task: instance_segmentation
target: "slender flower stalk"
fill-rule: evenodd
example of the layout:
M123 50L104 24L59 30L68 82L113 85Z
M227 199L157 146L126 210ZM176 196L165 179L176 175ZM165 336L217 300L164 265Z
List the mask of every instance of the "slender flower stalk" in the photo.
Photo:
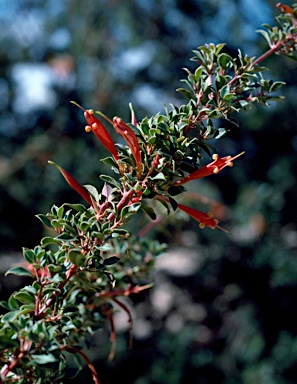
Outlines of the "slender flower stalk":
M92 109L86 110L74 101L70 102L74 104L84 111L84 116L88 124L85 128L86 132L88 132L93 131L93 132L99 140L109 152L113 155L116 160L119 160L119 156L117 150L113 141L110 135L106 129L100 121L94 116L94 112Z
M260 73L266 68L257 65L273 53L296 58L297 46L297 4L292 8L279 2L277 6L284 14L277 19L281 27L272 27L266 24L267 31L261 31L271 48L255 60L239 52L237 60L225 53L220 54L225 44L207 44L195 50L194 60L198 66L193 74L187 70L190 90L178 89L191 100L180 108L166 109L166 116L158 114L150 118L144 118L138 124L132 104L129 105L131 113L131 124L125 123L117 116L111 120L99 111L100 117L104 117L125 140L125 146L118 147L102 123L96 118L92 109L86 110L76 103L71 102L83 111L87 124L85 128L87 132L92 131L114 158L104 162L118 173L114 166L116 161L120 176L115 178L108 175L100 175L105 184L98 190L92 186L83 186L70 174L54 162L48 161L57 168L70 186L87 202L88 206L64 203L60 208L55 205L47 215L37 215L43 224L51 229L49 235L43 238L35 249L23 248L25 263L12 268L6 273L34 278L33 284L13 293L7 302L0 303L8 312L0 316L0 384L34 382L41 377L45 383L57 382L66 375L68 359L63 358L66 351L83 359L90 369L94 384L100 384L99 377L92 363L77 343L102 326L103 319L109 320L111 348L109 359L114 357L116 346L116 332L114 320L115 305L128 314L131 347L133 320L129 309L119 298L140 292L151 287L151 283L140 285L150 279L155 257L165 248L161 243L137 240L161 222L162 218L152 206L145 204L142 199L164 202L169 214L171 205L172 210L179 209L197 222L200 228L218 229L230 233L218 225L226 210L209 199L193 193L187 197L207 205L212 212L207 213L178 203L171 197L184 191L184 183L218 173L244 153L220 158L218 154L206 165L185 176L181 176L187 164L198 162L205 149L210 147L206 140L221 136L221 132L213 128L213 119L221 118L226 121L231 113L245 108L248 103L266 104L271 98L270 93L275 92L284 83L265 80ZM152 219L136 236L132 236L133 229L128 226L129 219L141 209ZM192 141L186 136L193 127L201 139ZM214 73L219 75L216 84L216 95L213 91ZM79 360L75 359L78 370L81 366ZM47 369L54 363L55 370Z
M71 174L58 165L52 161L48 161L48 163L56 167L61 173L67 182L77 193L81 195L84 199L90 206L94 207L93 203L89 194L85 188L79 183L77 181Z
M233 165L233 160L237 158L243 154L245 152L243 152L233 157L229 156L228 156L221 158L217 155L219 154L214 154L212 157L214 161L201 168L187 176L175 182L174 185L180 185L190 181L193 180L206 177L206 176L219 173L222 169L228 166L232 167Z
M129 107L131 112L131 124L135 126L136 128L137 124L137 121L134 109L132 103L129 103Z

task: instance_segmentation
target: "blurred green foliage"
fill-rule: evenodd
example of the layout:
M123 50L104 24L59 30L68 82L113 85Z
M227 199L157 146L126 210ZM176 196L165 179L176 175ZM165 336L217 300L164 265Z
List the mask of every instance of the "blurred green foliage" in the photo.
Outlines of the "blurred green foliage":
M117 115L128 121L128 103L132 102L140 119L162 109L162 103L179 102L181 95L175 94L174 89L180 87L179 79L185 77L180 68L189 66L190 51L201 44L226 42L231 53L240 48L250 56L262 54L267 43L254 32L263 23L273 23L272 18L277 12L268 0L255 3L219 0L205 1L154 0L150 1L81 1L1 0L0 5L0 20L2 28L0 51L0 127L0 247L4 256L10 252L33 246L39 241L42 229L34 214L47 211L52 203L77 202L77 198L55 170L46 165L48 158L53 159L69 171L82 183L98 184L98 173L105 173L104 164L99 161L98 144L82 130L84 124L79 112L69 101L74 99L86 107L99 109L109 116ZM288 84L282 91L286 100L268 109L258 108L239 116L240 128L224 127L230 130L227 137L217 145L220 155L245 151L245 156L236 161L234 168L203 182L193 182L192 191L205 189L213 198L226 204L222 216L233 236L198 229L196 224L186 219L177 226L175 221L168 222L164 232L155 227L152 235L167 240L172 250L180 246L193 252L200 263L185 275L177 275L171 270L162 270L156 277L156 289L167 287L173 297L163 313L156 306L153 293L133 298L137 323L148 326L150 330L146 337L135 337L134 349L130 350L119 336L117 355L112 363L106 363L106 347L94 342L94 357L103 384L119 382L142 384L154 383L294 384L297 378L297 313L296 309L297 275L296 171L297 167L296 104L296 62L274 57L265 62L273 77ZM38 83L37 69L48 73L48 86L37 90L32 86ZM22 73L20 64L30 65L28 74L19 80L14 73ZM2 297L8 295L8 287L3 279ZM29 98L30 85L38 97ZM87 371L76 380L87 380Z

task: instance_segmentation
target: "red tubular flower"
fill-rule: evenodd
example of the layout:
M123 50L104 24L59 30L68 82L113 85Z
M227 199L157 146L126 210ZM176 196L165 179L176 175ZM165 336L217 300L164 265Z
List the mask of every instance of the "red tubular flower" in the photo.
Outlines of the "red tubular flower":
M124 138L128 145L134 157L136 164L138 172L138 177L140 177L142 173L142 161L140 148L139 143L137 137L132 128L131 128L126 124L122 121L122 119L118 117L114 117L113 120L113 125L117 133L121 135Z
M295 18L294 10L289 6L281 3L277 3L276 6L276 7L280 8L280 9L283 13L287 13L294 17Z
M48 161L48 163L55 166L61 173L67 182L77 193L81 195L84 199L90 206L94 207L93 203L89 194L85 188L75 180L73 176L71 174L55 163L51 161Z
M199 169L195 171L189 175L180 180L177 181L173 184L177 185L180 185L185 183L189 181L205 177L212 174L216 174L220 172L221 170L227 166L233 166L233 162L232 161L242 155L245 152L243 152L233 157L229 156L228 156L221 158L217 155L219 154L215 154L211 157L215 160L214 161Z
M211 227L209 228L213 229L217 228L226 232L228 232L226 230L219 226L218 225L218 220L212 218L212 214L210 213L207 214L203 212L186 206L181 204L178 204L178 208L185 212L186 213L200 223L200 225L199 223L200 228L204 228L206 226Z
M86 110L78 104L77 103L72 101L72 103L79 107L80 109L84 111L84 116L88 124L85 128L86 132L88 132L93 131L93 132L99 140L104 146L114 157L118 161L119 157L117 150L113 141L110 135L106 129L100 121L94 116L94 112L92 109Z
M194 219L199 222L199 226L200 228L204 228L206 226L211 227L209 228L213 229L217 228L225 232L229 233L228 231L218 225L219 220L215 219L212 218L212 214L210 212L206 214L206 213L186 206L182 204L177 204L178 208L185 212L186 213ZM160 199L167 202L171 202L166 197L160 196L159 197Z

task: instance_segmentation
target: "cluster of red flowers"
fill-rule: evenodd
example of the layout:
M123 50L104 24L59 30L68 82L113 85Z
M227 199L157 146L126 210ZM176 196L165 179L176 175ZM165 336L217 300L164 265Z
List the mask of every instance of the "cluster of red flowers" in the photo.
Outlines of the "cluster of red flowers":
M104 126L95 115L92 109L86 110L76 103L72 102L84 111L84 116L87 122L85 129L87 133L92 131L99 140L112 155L117 162L119 161L119 155L115 145L111 136ZM135 160L137 171L138 180L142 177L143 167L140 147L137 137L132 128L125 124L120 117L114 117L112 121L107 118L103 115L113 126L118 134L122 136L126 142ZM186 183L192 180L203 178L210 175L218 173L227 166L233 166L233 160L245 153L243 152L233 157L229 156L220 158L218 154L213 154L213 161L205 166L191 173L187 176L179 180L175 181L172 185L178 186ZM186 213L200 223L200 228L208 227L212 229L218 228L225 231L223 228L218 225L218 220L213 218L211 213L206 213L186 206L182 204L178 204L178 208ZM50 161L49 163L57 167L71 187L82 196L87 203L94 208L94 203L90 196L88 191L71 175L65 170L56 164ZM133 112L132 119L133 125L138 125ZM161 200L169 202L168 199L162 196L158 196ZM119 164L120 173L122 172L121 167ZM140 196L137 201L140 201Z

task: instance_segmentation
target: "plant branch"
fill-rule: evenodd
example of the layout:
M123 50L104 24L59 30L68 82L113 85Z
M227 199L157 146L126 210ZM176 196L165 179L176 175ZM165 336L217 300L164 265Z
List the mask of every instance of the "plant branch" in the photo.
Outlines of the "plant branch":
M268 57L277 52L281 45L282 45L282 41L280 39L278 42L273 45L272 45L270 49L260 56L255 60L253 61L251 67L257 65Z
M61 350L65 350L71 353L76 353L80 355L85 361L92 374L92 377L95 384L101 384L101 382L95 369L94 366L90 360L82 351L77 349L73 347L63 346L65 347L61 347Z
M47 308L48 308L54 303L57 298L62 292L62 291L67 283L68 283L70 279L75 273L77 269L77 266L73 264L70 268L64 281L59 283L56 288L52 295L46 302L39 312L36 313L35 316L38 319L42 318L45 316L45 312Z

